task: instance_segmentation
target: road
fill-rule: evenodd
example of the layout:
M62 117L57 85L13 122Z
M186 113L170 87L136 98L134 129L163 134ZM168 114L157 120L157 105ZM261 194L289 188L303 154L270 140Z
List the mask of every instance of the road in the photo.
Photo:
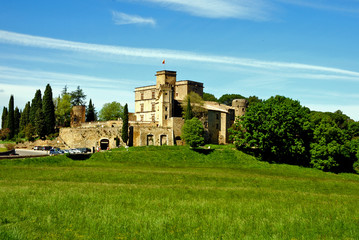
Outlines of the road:
M48 151L39 151L23 149L16 149L15 152L20 156L39 156L48 155Z

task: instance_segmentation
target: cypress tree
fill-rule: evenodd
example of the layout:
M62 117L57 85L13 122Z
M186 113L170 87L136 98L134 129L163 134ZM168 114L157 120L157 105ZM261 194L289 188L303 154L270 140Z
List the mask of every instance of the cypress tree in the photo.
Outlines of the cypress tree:
M8 127L10 131L9 135L9 139L13 138L15 134L15 130L14 113L14 98L12 94L9 101L9 107L7 119L7 129Z
M94 106L92 103L92 101L90 98L89 104L86 115L86 121L89 122L96 121L96 114Z
M55 107L53 102L53 98L51 86L48 83L47 85L44 94L42 104L42 108L44 116L45 122L46 135L48 135L52 133L54 133L55 129L56 120L55 115Z
M121 136L123 141L127 146L128 136L128 107L127 102L124 107L123 121L122 130Z
M2 121L1 128L3 129L7 128L7 119L8 111L6 107L3 107L2 117Z
M188 96L187 106L185 114L185 120L189 120L193 118L193 114L190 101L190 99Z
M21 114L18 108L19 107L16 107L14 113L14 134L17 135L19 133L20 121Z
M30 123L32 123L33 127L35 124L35 118L37 110L42 108L42 101L41 94L41 90L37 90L33 99L32 99L30 111Z
M46 134L46 129L45 120L43 112L41 108L39 108L36 113L35 118L35 131L37 135L41 138L44 138Z
M30 102L27 102L27 103L24 108L20 118L20 125L19 130L22 131L24 130L28 123L30 123Z

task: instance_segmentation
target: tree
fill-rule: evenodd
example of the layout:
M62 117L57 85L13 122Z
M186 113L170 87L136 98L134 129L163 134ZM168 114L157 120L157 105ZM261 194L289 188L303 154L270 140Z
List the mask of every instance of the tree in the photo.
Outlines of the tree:
M89 122L96 121L97 117L96 118L96 113L94 105L93 106L92 101L90 98L88 109L87 107L86 114L86 122Z
M16 107L14 113L14 133L16 136L19 132L20 126L20 122L21 114L18 108L19 107Z
M206 101L211 101L218 102L218 100L213 94L207 93L204 92L203 95L203 100Z
M44 94L43 98L43 102L42 104L44 117L45 121L45 125L46 135L47 135L51 134L55 132L56 121L55 112L55 108L53 100L52 90L50 85L48 83L47 85Z
M26 138L30 141L33 141L34 139L34 137L33 137L35 134L35 127L30 123L28 123L24 129L24 133Z
M203 113L204 115L205 110L203 106L204 104L204 102L201 96L194 92L191 92L187 95L186 96L181 104L181 106L183 110L182 114L185 115L187 110L189 100L193 116L197 117L198 118L202 117Z
M67 127L70 126L71 110L71 96L68 94L63 94L60 98L60 95L55 101L55 113L57 126Z
M30 121L34 127L35 124L35 119L36 113L38 109L42 109L42 101L41 90L37 90L33 99L32 100L30 110Z
M224 104L230 106L232 106L232 101L235 99L244 99L246 98L239 94L225 94L221 96L218 100L219 103Z
M79 85L76 90L71 92L70 94L71 98L71 102L72 106L86 105L85 98L86 100L86 95L84 94L82 89L81 89ZM66 90L67 92L67 89Z
M44 138L46 134L46 128L44 115L42 110L41 108L37 110L35 117L35 132L40 138Z
M6 107L3 107L2 116L2 121L1 128L3 129L7 128L7 119L8 111Z
M128 139L129 135L128 137L128 122L129 118L128 113L128 107L127 102L124 107L123 116L123 122L121 136L123 141L127 146Z
M251 96L247 99L248 101L248 107L250 107L254 105L259 102L261 102L263 101L256 96Z
M187 120L189 120L193 118L193 114L191 106L190 98L188 98L186 110L184 119Z
M198 118L195 117L189 120L185 120L185 122L182 128L182 132L181 137L186 143L187 144L192 147L197 147L204 144L204 138L203 136L204 130L203 126L201 122Z
M309 109L301 106L299 102L282 96L276 96L262 102L259 102L248 109L248 110L241 120L236 120L231 137L237 147L241 150L254 154L264 160L272 162L277 162L294 164L299 165L309 165L309 156L310 134L311 132L309 118Z
M99 115L100 120L103 121L116 120L119 118L123 118L124 108L121 104L115 101L112 101L114 102L104 104L103 108L100 110Z
M20 118L20 124L19 131L22 132L24 130L28 123L30 123L30 102L27 102L24 108Z
M9 136L10 139L14 137L15 135L15 124L14 107L14 97L12 94L9 101L8 113L7 120L7 129L8 127L10 131Z

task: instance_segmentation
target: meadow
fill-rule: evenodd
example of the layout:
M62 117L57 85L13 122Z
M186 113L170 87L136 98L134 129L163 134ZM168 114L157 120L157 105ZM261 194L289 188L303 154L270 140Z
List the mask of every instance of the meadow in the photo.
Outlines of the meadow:
M318 170L281 164L272 164L258 161L252 157L229 147L198 151L193 151L186 147L164 147L140 147L96 153L86 160L76 161L64 156L60 156L26 159L0 160L0 239L359 239L359 176L354 174L336 174L322 172Z

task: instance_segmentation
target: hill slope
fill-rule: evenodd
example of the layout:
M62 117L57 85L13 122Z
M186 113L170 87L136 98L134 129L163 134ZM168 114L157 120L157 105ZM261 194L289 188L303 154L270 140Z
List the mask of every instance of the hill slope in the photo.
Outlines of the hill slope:
M91 158L85 161L74 161L64 156L59 156L46 158L0 161L0 239L206 239L359 239L359 175L343 174L338 175L294 166L270 164L258 161L249 156L235 150L227 149L220 149L212 151L196 152L184 147L142 147L94 154Z

